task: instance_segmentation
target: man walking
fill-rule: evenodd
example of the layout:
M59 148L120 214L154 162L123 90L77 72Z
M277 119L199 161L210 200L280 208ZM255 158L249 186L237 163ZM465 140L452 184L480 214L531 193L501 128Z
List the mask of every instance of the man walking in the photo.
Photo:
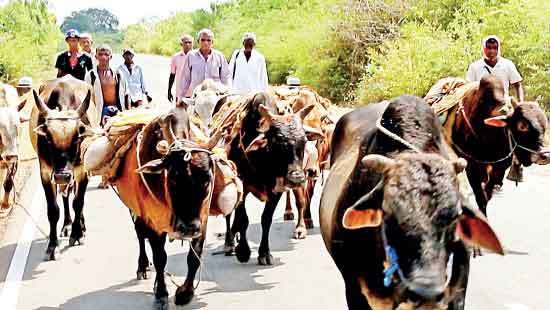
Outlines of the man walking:
M174 55L171 60L171 69L169 78L168 91L168 100L171 101L173 100L172 90L172 86L176 80L176 94L180 93L181 89L182 78L183 66L185 62L187 54L192 50L193 46L193 40L192 36L188 34L183 34L180 39L180 45L182 46L182 50ZM176 96L176 101L178 99Z
M57 58L55 66L58 69L57 78L70 74L78 79L83 80L87 71L92 69L93 66L91 58L84 54L79 52L79 33L75 29L71 29L66 33L65 40L68 46L68 51L61 53Z
M93 99L96 105L97 113L97 119L95 125L104 126L108 118L118 111L121 111L129 107L126 82L120 74L111 69L109 63L112 57L112 49L107 45L100 45L96 50L96 59L98 63L96 67L89 71L86 75L85 81L93 86Z
M95 60L95 53L93 50L93 42L92 35L89 33L81 33L80 36L79 41L79 45L83 53L83 54L87 55L91 59L94 66L96 65Z
M183 67L182 78L182 87L176 97L180 100L184 97L190 97L195 87L207 79L212 79L213 81L220 82L229 87L230 85L230 79L228 66L226 58L220 51L213 49L214 35L210 29L202 29L198 34L199 49L193 50L187 54L187 58Z
M142 68L138 65L134 63L133 59L135 55L134 51L129 48L123 51L124 64L120 65L117 71L121 74L122 79L126 81L128 89L128 94L131 107L138 107L142 105L145 99L149 102L153 101L150 95L149 95L145 85Z
M256 37L254 33L245 33L242 39L243 48L236 50L233 54L229 65L233 92L241 94L246 94L252 92L266 91L268 87L268 79L265 59L263 55L255 49L256 41Z
M524 90L522 84L522 78L512 61L501 56L501 43L498 37L494 35L490 35L482 40L482 58L476 61L469 66L466 78L469 81L479 81L484 76L488 74L493 74L502 80L505 93L505 97L508 101L509 95L509 90L510 86L514 89L519 102L524 102Z

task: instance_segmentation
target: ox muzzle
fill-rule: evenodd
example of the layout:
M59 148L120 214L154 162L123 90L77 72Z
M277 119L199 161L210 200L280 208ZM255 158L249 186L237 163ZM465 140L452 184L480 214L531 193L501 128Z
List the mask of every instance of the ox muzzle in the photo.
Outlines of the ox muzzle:
M62 170L57 170L52 173L52 180L55 184L60 185L67 185L71 183L73 179L73 173L71 170L67 169L60 169Z
M177 218L174 222L173 229L174 231L168 234L171 239L184 240L190 240L198 238L201 236L201 223L199 219L196 219L190 222L185 222Z

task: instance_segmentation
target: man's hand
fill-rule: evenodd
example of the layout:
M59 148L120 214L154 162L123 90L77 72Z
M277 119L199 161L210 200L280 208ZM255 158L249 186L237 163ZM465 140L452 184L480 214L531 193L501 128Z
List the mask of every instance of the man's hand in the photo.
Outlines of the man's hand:
M168 96L167 96L169 101L172 102L173 101L173 97L171 92L169 90L168 92Z

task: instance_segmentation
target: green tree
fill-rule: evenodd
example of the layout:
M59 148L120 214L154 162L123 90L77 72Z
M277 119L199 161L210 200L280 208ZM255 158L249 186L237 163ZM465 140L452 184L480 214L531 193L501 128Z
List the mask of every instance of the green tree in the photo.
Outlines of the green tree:
M88 8L88 9L72 12L71 15L66 17L63 22L61 28L64 32L70 29L76 29L81 32L104 33L112 33L118 31L119 20L115 15L106 9L92 8Z

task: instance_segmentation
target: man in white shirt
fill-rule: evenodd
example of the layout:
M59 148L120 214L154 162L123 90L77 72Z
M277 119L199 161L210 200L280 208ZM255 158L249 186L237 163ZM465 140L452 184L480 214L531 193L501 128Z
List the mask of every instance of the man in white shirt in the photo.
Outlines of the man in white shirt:
M94 67L97 65L95 56L95 52L93 50L93 42L92 35L89 33L81 33L79 39L79 44L81 49L83 53L92 59L92 63Z
M509 90L510 86L514 89L520 103L524 101L524 92L522 84L522 78L512 61L501 56L501 43L497 36L492 35L482 39L482 59L476 61L469 66L466 78L469 81L479 81L484 75L493 74L502 80L505 93L505 98L509 98Z
M232 88L234 93L245 94L255 92L266 91L268 87L268 79L265 59L263 55L255 49L256 41L256 37L254 33L245 33L242 39L243 48L235 51L232 56L229 65L230 73L232 80Z
M188 34L183 34L180 39L180 44L182 47L181 51L172 56L170 70L169 82L168 87L168 100L171 101L173 100L172 90L172 86L176 81L176 94L181 92L180 88L181 88L183 69L187 55L191 51L193 47L193 37ZM178 99L176 96L176 102Z
M127 84L130 103L131 107L138 107L142 105L145 99L147 99L149 103L152 99L147 90L144 79L143 72L142 68L138 65L134 63L133 59L135 55L134 51L132 49L128 48L123 51L124 64L119 66L118 71Z

